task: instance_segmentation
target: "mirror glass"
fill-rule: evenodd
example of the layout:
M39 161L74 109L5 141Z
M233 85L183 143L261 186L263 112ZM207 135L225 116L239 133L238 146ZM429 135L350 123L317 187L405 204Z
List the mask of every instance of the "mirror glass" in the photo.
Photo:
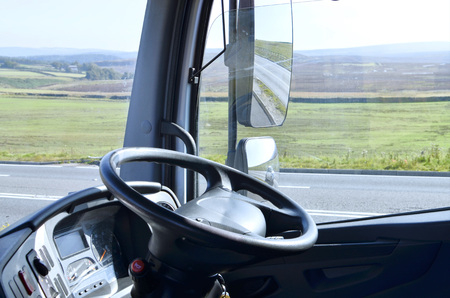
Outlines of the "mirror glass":
M279 166L279 158L276 143L272 137L255 137L253 138L245 138L240 141L237 147L235 163L235 168L251 175L252 176L265 182L272 186L278 186Z
M228 57L236 55L235 65L230 65L230 80L235 79L237 115L237 119L240 124L253 127L269 127L282 125L286 116L288 106L292 69L293 45L292 22L292 10L289 4L241 8L237 11L237 18L230 14L230 23L237 22L237 29L234 37L230 34L231 47L227 50ZM277 22L269 21L276 16Z

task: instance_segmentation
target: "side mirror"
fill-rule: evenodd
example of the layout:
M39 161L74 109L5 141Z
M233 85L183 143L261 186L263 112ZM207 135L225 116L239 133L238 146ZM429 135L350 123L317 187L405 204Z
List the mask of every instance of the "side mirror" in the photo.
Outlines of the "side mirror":
M234 167L237 169L265 182L272 186L277 187L279 178L279 157L275 140L271 137L258 137L256 138L243 138L238 144L236 151Z
M264 127L281 126L284 122L287 112L292 72L293 44L292 23L292 6L288 4L254 7L252 0L246 1L241 0L237 15L237 27L234 44L231 48L236 55L234 70L230 72L230 79L235 79L235 87L237 120L241 125L253 127ZM270 22L271 18L284 21Z

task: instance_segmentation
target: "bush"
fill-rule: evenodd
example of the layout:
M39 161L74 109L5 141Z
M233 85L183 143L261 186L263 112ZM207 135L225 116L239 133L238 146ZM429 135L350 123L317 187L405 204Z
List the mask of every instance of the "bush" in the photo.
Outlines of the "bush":
M18 63L9 59L5 59L1 65L1 68L8 68L13 69L17 67L18 65Z
M95 64L89 64L86 68L86 79L91 80L117 80L121 79L122 75L119 73L110 68L101 68Z

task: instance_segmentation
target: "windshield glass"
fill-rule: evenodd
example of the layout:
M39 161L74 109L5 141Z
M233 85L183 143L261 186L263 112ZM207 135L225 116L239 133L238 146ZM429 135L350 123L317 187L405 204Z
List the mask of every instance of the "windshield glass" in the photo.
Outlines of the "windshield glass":
M123 146L126 119L146 1L108 1L98 0L66 1L45 0L41 1L1 1L0 8L2 15L0 22L0 164L0 226L5 226L67 194L87 187L101 184L96 165L101 157L109 151Z
M293 35L293 55L289 64L292 68L287 116L281 126L260 129L232 117L241 111L235 93L236 76L230 69L227 53L234 49L232 25L239 12L228 12L225 17L228 46L227 52L202 72L200 86L199 129L199 155L213 160L240 168L233 153L242 138L269 136L276 141L280 170L277 187L303 206L318 223L443 207L449 206L450 180L450 4L446 1L396 1L343 1L314 1L296 2L292 3ZM269 37L278 32L279 42L284 41L282 32L270 25L277 22L282 7L290 9L290 4L270 6L265 5L254 8L255 30L266 30ZM205 64L219 51L223 21L219 16L211 25L205 52ZM246 149L248 155L260 154L254 146ZM257 21L260 17L271 21L258 26ZM274 166L267 166L269 174Z

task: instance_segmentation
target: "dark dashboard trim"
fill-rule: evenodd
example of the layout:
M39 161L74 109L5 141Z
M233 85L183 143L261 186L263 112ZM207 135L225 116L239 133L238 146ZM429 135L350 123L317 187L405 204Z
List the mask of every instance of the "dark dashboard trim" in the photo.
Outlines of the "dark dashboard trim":
M5 266L13 256L15 253L17 248L21 246L25 241L32 233L32 230L28 228L25 228L12 232L6 235L2 235L0 238L0 278L2 270ZM6 297L1 286L0 287L0 297Z
M15 232L28 228L33 232L37 230L41 226L48 220L54 216L62 212L68 212L69 214L73 213L77 206L103 198L110 200L114 199L105 186L97 186L76 192L58 200L44 208L19 221L11 226L0 232L0 239ZM139 192L144 193L149 190L154 190L154 183L139 181L128 182L128 184Z
M28 228L33 232L37 230L41 226L49 219L62 212L72 213L75 207L81 204L103 198L111 197L111 195L105 186L100 187L95 187L86 189L69 195L56 201L44 208L19 221L15 224L7 228L0 234L0 238L23 229Z

